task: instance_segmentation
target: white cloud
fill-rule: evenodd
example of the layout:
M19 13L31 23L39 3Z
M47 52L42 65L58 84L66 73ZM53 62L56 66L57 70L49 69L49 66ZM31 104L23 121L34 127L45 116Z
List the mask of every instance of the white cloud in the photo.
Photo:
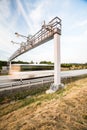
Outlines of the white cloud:
M12 47L10 42L11 36L10 32L3 27L2 27L0 31L0 48L5 50L6 51L12 51L10 50L11 48Z
M4 19L4 18L8 18L11 14L10 11L10 7L9 9L10 5L10 1L8 0L1 0L0 3L0 21L2 21L3 23Z
M87 20L83 20L85 21L80 21L77 26L79 27L87 25Z
M10 38L14 38L14 35L13 37L14 33L15 28L16 30L16 25L18 17L16 13L16 11L14 15L12 15L12 13L10 9L10 2L12 1L8 0L1 0L0 3L0 54L4 59L4 56L6 60L7 60L9 56L14 52L12 51L15 51L17 47L13 46L10 41L13 40ZM7 20L9 17L9 23Z
M31 29L31 26L30 21L27 14L26 13L23 6L21 1L20 0L16 0L18 6L18 10L24 18L24 21L25 19L27 26L28 24L29 29Z
M36 5L34 5L34 8L31 10L31 12L28 13L28 16L31 24L31 27L32 27L31 33L34 33L36 29L38 31L38 29L40 29L42 21L44 20L45 17L45 15L47 15L46 12L47 9L46 8L48 8L48 5L49 5L49 0L47 1L47 0L37 2ZM33 6L33 5L32 6Z
M72 27L72 29L77 28L81 28L87 26L87 18L86 20L76 21L76 22Z
M85 33L80 34L82 35L72 36L73 35L69 36L71 35L67 36L63 36L61 42L61 59L62 57L61 61L64 62L82 62L82 63L86 62L87 52L87 39Z

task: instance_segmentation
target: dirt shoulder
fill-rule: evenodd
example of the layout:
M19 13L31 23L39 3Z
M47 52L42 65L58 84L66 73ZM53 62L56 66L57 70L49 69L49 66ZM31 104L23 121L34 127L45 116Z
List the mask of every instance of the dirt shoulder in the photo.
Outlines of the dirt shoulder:
M17 109L14 109L13 111L5 113L6 110L7 112L7 109L10 109L17 106L21 102L16 102L0 106L0 111L3 111L0 113L4 113L6 114L2 114L0 118L0 130L87 130L87 78L85 78L74 82L72 82L66 85L64 90L60 90L54 94L47 94L49 95L44 94L33 97L36 99L35 102L32 103ZM27 99L26 102L28 99L27 97Z

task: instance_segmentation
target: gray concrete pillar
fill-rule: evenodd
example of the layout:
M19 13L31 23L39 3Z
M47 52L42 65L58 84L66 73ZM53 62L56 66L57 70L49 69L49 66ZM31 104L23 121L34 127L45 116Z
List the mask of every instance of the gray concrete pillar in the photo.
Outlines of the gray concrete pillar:
M60 63L61 65L60 60L60 35L57 33L55 33L54 36L54 85L59 85L61 83L60 74Z

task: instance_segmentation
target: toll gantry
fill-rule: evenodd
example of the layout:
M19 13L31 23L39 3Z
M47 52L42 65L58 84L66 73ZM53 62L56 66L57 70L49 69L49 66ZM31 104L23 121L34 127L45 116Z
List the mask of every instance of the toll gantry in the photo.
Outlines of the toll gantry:
M26 42L22 42L20 48L15 52L14 53L9 59L8 61L10 62L17 57L26 52L44 43L50 41L48 40L54 39L54 83L51 87L52 92L53 91L56 91L59 87L60 83L61 85L60 74L60 43L61 27L61 19L57 17L55 17L55 18L51 20L47 25L44 20L42 27L41 28L35 35L27 37L19 34L17 32L16 35L19 35L26 38Z
M46 25L45 20L44 22L41 29L34 35L30 37L24 37L27 39L26 42L22 42L20 47L9 59L9 61L11 61L22 54L40 45L52 39L53 39L54 33L56 33L56 30L58 34L61 34L61 19L57 17L56 17L53 19ZM15 34L17 34L16 32ZM21 36L23 36L22 34Z

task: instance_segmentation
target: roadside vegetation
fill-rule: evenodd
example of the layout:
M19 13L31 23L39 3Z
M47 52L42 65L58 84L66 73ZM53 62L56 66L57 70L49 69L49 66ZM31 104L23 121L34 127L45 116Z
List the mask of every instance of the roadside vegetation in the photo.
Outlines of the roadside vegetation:
M86 130L87 128L87 76L83 76L77 78L65 80L65 88L63 89L58 90L56 93L50 94L45 94L45 88L44 90L37 93L36 89L35 88L36 94L35 91L32 95L28 95L24 98L17 99L6 103L4 101L4 103L0 105L0 130L59 130Z
M83 69L87 69L87 63L81 64L83 63L62 63L61 65L61 69L62 71L69 70ZM36 61L36 63L32 61L31 62L17 61L12 61L12 64L44 64L52 65L53 67L54 63L50 61L41 61L38 63ZM0 75L3 75L8 74L9 71L3 70L3 67L7 67L8 70L8 65L7 61L0 61ZM37 68L35 66L31 68L31 70L35 70ZM29 68L24 68L24 71L28 69ZM50 68L51 69L52 69L51 65ZM48 68L49 70L49 67Z

